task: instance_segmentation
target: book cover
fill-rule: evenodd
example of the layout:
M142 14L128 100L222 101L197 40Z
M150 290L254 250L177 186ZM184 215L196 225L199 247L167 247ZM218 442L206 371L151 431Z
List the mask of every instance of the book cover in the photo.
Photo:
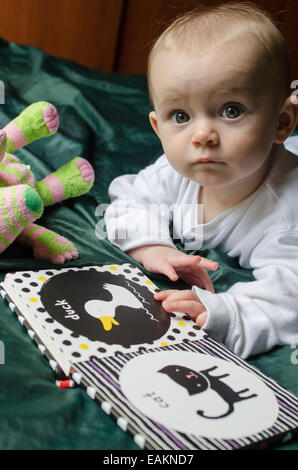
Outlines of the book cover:
M99 401L103 409L114 418L119 426L133 435L136 442L141 448L186 450L203 449L239 449L255 447L261 448L285 439L291 439L298 429L298 399L276 383L200 330L188 316L178 313L167 314L161 307L161 303L154 300L153 295L157 288L148 277L133 265L125 264L19 272L7 274L2 285L2 292L30 334L52 363L59 365L65 375L72 375L75 381L83 385L90 397Z
M194 338L201 334L200 329L184 314L170 315L162 309L160 302L154 300L153 293L158 289L144 274L133 265L124 264L122 265L92 266L80 268L68 268L10 273L6 275L2 286L15 308L21 321L27 322L31 331L39 338L59 364L66 375L70 374L73 363L89 359L93 355L109 355L119 351L127 352L142 347L166 346L180 340L184 337Z

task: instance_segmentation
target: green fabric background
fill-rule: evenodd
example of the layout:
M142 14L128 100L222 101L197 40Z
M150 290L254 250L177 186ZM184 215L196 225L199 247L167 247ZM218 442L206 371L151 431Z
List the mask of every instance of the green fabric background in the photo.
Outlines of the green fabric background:
M5 83L5 104L0 105L0 122L2 127L32 102L42 100L50 101L56 106L60 115L60 129L55 136L35 142L16 153L40 179L78 155L85 157L93 164L96 175L96 184L88 195L47 208L40 223L69 238L76 244L80 253L79 259L67 264L74 266L110 263L132 262L130 258L104 239L100 241L96 236L96 229L102 221L96 210L100 203L108 203L107 189L111 180L119 174L136 172L161 154L160 143L152 131L147 117L150 107L146 89L146 77L105 73L80 66L72 62L50 56L37 49L0 40L0 79ZM127 450L138 449L129 435L121 430L80 388L61 390L56 387L54 373L5 302L0 299L0 339L5 345L5 364L0 366L0 449L86 449ZM281 347L259 357L251 358L250 362L285 387L298 395L297 365L292 363L291 356L295 352L295 348ZM240 269L237 261L221 253L202 249L199 253L220 262L220 269L211 275L217 292L224 291L235 282L252 280L251 272ZM8 271L48 268L49 264L33 258L31 251L15 243L0 256L0 281ZM159 287L173 287L163 276L150 276ZM285 449L298 449L298 440L279 447Z

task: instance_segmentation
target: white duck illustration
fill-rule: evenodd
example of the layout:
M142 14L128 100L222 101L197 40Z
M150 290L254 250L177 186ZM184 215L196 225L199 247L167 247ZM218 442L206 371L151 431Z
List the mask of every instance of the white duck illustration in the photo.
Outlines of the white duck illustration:
M98 299L91 300L86 302L84 306L85 309L88 314L98 319L102 322L104 330L109 331L111 330L113 325L119 325L119 323L114 319L116 307L121 305L133 308L143 308L143 304L127 289L123 287L112 284L105 283L102 287L108 290L112 295L112 301L105 301Z

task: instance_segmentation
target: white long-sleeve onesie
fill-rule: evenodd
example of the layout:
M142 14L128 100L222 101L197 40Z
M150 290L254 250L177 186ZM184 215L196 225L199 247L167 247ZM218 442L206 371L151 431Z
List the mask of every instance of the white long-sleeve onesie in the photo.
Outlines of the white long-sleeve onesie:
M298 157L286 151L274 163L266 179L254 193L234 207L216 217L210 223L200 224L197 211L192 209L197 207L199 185L177 173L170 165L165 155L136 175L124 175L117 178L110 185L109 193L112 203L108 208L105 215L105 222L109 239L124 251L146 244L162 244L174 246L170 233L167 206L174 207L173 233L182 240L189 239L194 235L194 243L189 243L191 248L214 248L238 258L241 267L253 270L255 281L236 283L224 293L212 293L195 286L191 287L207 308L208 318L203 328L211 337L226 344L231 350L245 358L251 355L267 351L276 345L289 344L298 344ZM180 211L184 213L183 224L179 215Z

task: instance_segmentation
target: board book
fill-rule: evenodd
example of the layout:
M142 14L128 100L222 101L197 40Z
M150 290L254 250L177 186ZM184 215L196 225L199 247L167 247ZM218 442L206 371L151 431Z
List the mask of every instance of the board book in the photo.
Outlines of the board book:
M298 398L210 337L187 316L176 312L168 314L152 296L158 288L144 273L131 264L63 268L7 273L1 287L1 293L17 316L59 377L70 377L85 388L88 395L98 401L103 410L112 417L123 430L131 433L139 448L154 450L227 450L259 448L294 438L298 429Z

